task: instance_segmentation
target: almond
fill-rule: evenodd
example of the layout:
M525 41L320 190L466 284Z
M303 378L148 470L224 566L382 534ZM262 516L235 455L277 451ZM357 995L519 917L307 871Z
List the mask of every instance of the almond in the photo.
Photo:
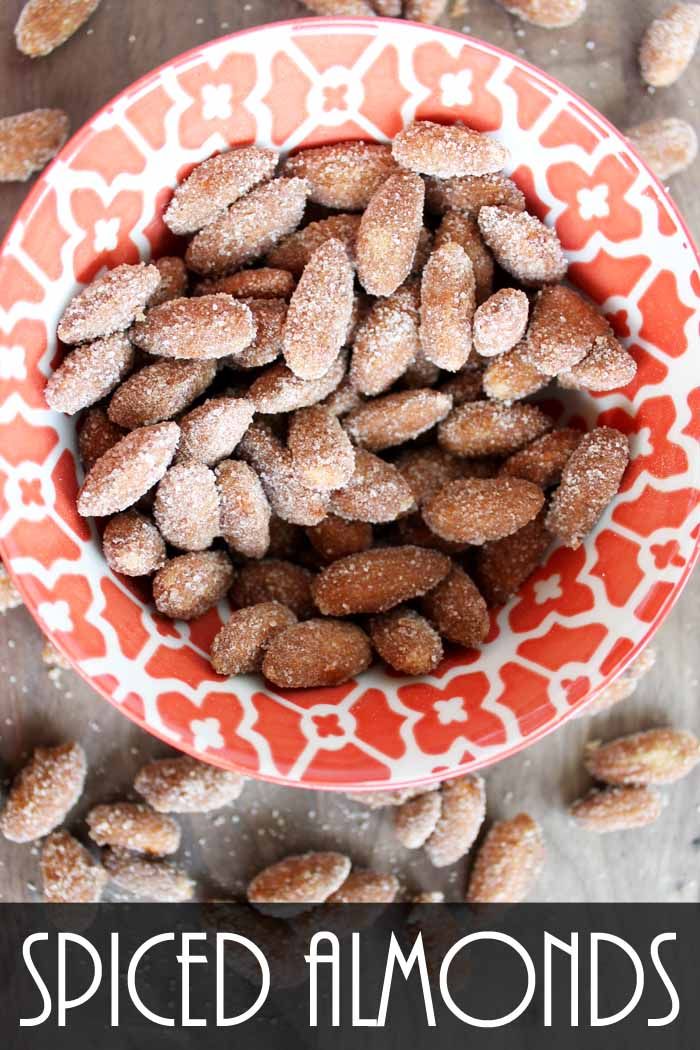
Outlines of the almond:
M135 778L134 787L155 811L169 813L207 813L228 805L240 796L245 779L233 771L218 768L184 754L151 761L143 766Z
M483 376L483 392L490 398L505 402L510 402L522 399L548 385L550 379L529 362L527 342L522 341L509 351L490 360Z
M695 52L700 36L700 7L696 4L674 3L663 12L661 16L653 21L645 32L640 48L640 64L642 76L646 83L653 87L664 87L675 83L686 70Z
M423 507L423 516L430 529L443 538L455 542L464 542L478 545L512 535L538 515L545 499L540 488L526 480L504 477L491 479L467 478L451 481Z
M381 658L393 669L399 673L414 676L429 674L437 667L443 656L443 648L439 635L426 619L411 609L397 609L371 620L370 635L373 646Z
M120 441L125 435L124 430L112 422L103 408L99 407L92 407L84 415L78 436L78 447L80 459L86 471L90 470L101 456Z
M696 159L698 151L698 139L694 128L685 120L673 117L652 119L625 131L628 140L659 179L666 180L686 170Z
M529 815L522 813L512 819L495 824L488 833L478 853L470 877L467 896L468 903L518 903L526 898L543 867L545 855L543 837L540 827Z
M60 825L82 794L87 768L85 753L78 743L71 743L49 748L39 747L14 779L0 816L0 831L10 841L21 843L40 839Z
M161 534L153 523L136 511L132 510L116 515L107 523L102 537L103 553L108 564L113 571L130 577L150 575L162 567L166 560L166 546Z
M543 523L545 515L542 511L530 522L514 533L501 539L485 543L477 552L475 569L479 588L490 606L503 605L519 591L524 582L541 563L553 539Z
M373 530L370 523L346 521L330 513L325 519L318 524L306 529L306 534L312 545L325 562L331 562L347 555L360 552L371 548L373 544Z
M109 420L126 429L133 429L158 423L174 417L185 409L208 388L216 373L216 364L212 361L162 360L139 370L122 383L112 396L108 410Z
M455 644L470 648L480 645L484 641L490 626L488 611L484 600L472 580L460 566L454 564L448 576L433 590L423 598L421 606L426 615L436 626L443 638Z
M449 781L442 785L440 815L436 825L425 845L426 853L433 866L442 867L455 863L469 851L476 839L485 818L486 804L484 779L477 774Z
M125 329L142 313L151 296L159 286L161 278L156 266L141 263L135 265L121 264L93 281L72 299L59 321L57 332L60 339L67 343L81 343L100 338Z
M117 802L117 803L97 805L90 810L86 818L90 836L99 846L109 845L155 856L163 856L176 852L180 843L180 828L172 818L155 812L147 806L139 803Z
M390 548L378 548L340 559L322 570L313 582L312 593L317 606L324 615L347 615L384 612L403 602L420 596L435 587L450 571L450 560L440 553L416 547L405 546Z
M100 400L112 391L132 366L134 356L133 349L128 339L120 332L77 348L67 355L57 369L50 377L45 388L45 396L48 406L57 411L72 414Z
M442 802L440 790L436 790L418 796L405 802L395 810L394 825L394 832L400 843L407 849L417 849L423 846L435 829L440 817Z
M473 326L474 348L481 356L491 357L507 352L521 340L527 327L529 314L529 301L522 291L510 287L499 290L478 308L474 316Z
M607 744L591 743L587 746L584 761L586 768L595 779L614 785L637 784L643 785L672 783L687 775L700 760L700 744L694 734L688 731L663 728L650 730L619 738Z
M353 521L376 523L393 521L412 507L414 502L411 490L395 466L362 449L357 449L355 455L355 471L344 489L332 493L328 508L339 517Z
M600 392L605 392L626 387L634 378L638 368L634 359L611 333L595 340L592 348L582 361L567 370L560 373L558 377L559 385L566 388L584 389Z
M518 477L531 481L544 489L556 484L560 481L562 473L571 455L578 446L583 436L581 431L570 428L563 428L545 434L521 450L512 454L503 464L500 472L514 477Z
M267 253L286 235L296 229L303 215L309 188L304 179L275 179L258 186L234 203L221 215L195 234L188 247L185 258L189 268L200 274L220 274L237 269Z
M288 366L295 375L308 380L320 379L330 368L345 342L353 307L353 272L343 243L331 238L314 251L305 268L290 301L284 333L284 355Z
M78 494L78 511L82 516L93 515L99 517L119 512L131 506L164 476L174 455L179 437L179 429L176 423L168 422L133 430L106 452L91 468Z
M600 427L585 435L569 459L563 471L560 486L554 491L546 521L547 529L568 546L576 548L591 530L602 513L618 491L629 460L629 448L627 436L608 427Z
M289 234L268 254L266 260L269 266L285 269L297 277L301 275L311 256L322 244L331 239L339 240L345 247L351 262L355 260L357 238L360 222L360 215L342 213L310 223L302 229Z
M134 343L141 348L167 358L203 359L207 360L219 358L241 351L253 341L255 334L253 318L249 307L229 296L218 294L172 300L148 310L145 320L136 323L130 333Z
M354 624L332 619L310 619L302 622L278 634L270 641L263 660L263 674L274 684L284 689L309 688L339 685L355 677L371 664L371 648L364 632Z
M576 822L587 830L602 833L632 829L646 826L655 822L661 814L662 806L659 796L646 786L627 786L594 789L581 799L572 804L569 812Z
M567 271L567 261L555 230L548 227L536 217L525 212L515 212L503 207L485 206L479 210L478 221L482 236L501 267L525 285L535 285L562 280Z
M346 364L344 356L340 355L334 362L325 374L319 379L307 380L297 377L287 366L280 364L274 365L259 375L247 392L256 412L271 414L293 411L319 403L336 389L344 376Z
M491 295L494 276L494 263L492 255L484 242L475 218L456 210L449 210L445 214L435 236L433 250L437 251L449 243L456 243L462 247L471 261L473 270L477 303L482 303Z
M82 26L98 7L100 0L27 0L22 10L15 28L15 36L18 49L26 55L33 58L47 55L66 41Z
M227 623L222 626L213 640L210 652L211 663L217 674L230 676L242 673L249 674L261 670L264 654L271 640L278 634L297 622L296 617L290 609L276 601L250 606L233 613Z
M458 406L438 427L438 439L440 446L448 452L461 456L476 457L495 455L507 455L519 449L551 429L551 420L535 405L514 405L508 406L486 401L479 401Z
M308 618L314 611L314 605L311 593L312 574L300 565L277 559L269 558L259 562L242 566L231 590L231 600L238 609L270 602L280 603L288 608L300 619Z
M248 900L253 903L321 903L340 888L350 874L350 860L341 853L322 852L290 856L264 869L248 885L247 894Z
M201 615L217 604L225 595L233 582L234 574L233 568L227 555L221 551L211 550L184 554L169 560L156 574L153 581L153 594L156 607L160 613L174 619L191 620Z
M107 874L101 864L96 861L85 847L66 830L60 830L50 834L44 841L41 854L41 870L44 898L49 903L72 904L99 902L108 879Z
M513 181L498 172L479 176L474 175L444 179L428 178L426 182L426 203L430 211L443 214L452 210L462 213L466 216L476 217L483 206L499 206L516 211L526 211L526 201L523 193Z
M614 682L601 691L594 700L575 711L575 717L594 715L605 711L633 695L641 678L649 672L656 662L656 655L654 650L647 647L641 651L635 660L618 676Z
M572 367L584 359L592 348L598 336L606 336L609 332L609 325L596 309L573 290L561 285L554 285L541 290L534 303L531 323L527 338L527 353L530 364L545 375L553 376Z
M238 368L256 368L273 363L283 352L285 326L288 312L287 303L281 299L249 299L240 300L250 309L255 329L255 337L252 343L231 355L231 363Z
M153 262L160 275L160 283L148 301L148 307L156 306L173 299L181 298L187 294L188 282L187 271L183 260L176 256L165 256Z
M364 870L352 872L339 888L326 899L326 904L375 904L392 903L395 899L399 890L399 883L397 878L393 875Z
M223 277L201 281L195 289L195 295L206 294L225 293L238 298L259 300L264 299L290 299L296 283L293 275L285 269L270 267L261 267L257 269L246 269Z
M125 849L107 849L104 855L104 864L111 880L120 889L135 897L145 901L159 903L180 903L190 901L194 895L194 883L183 870L168 862L146 858Z
M375 395L383 392L402 376L408 367L415 359L419 344L418 331L418 289L416 283L410 280L388 297L376 300L365 317L360 323L354 339L349 378L355 390L367 395Z
M342 142L335 144L306 149L286 159L283 166L283 174L305 178L311 187L309 199L318 204L342 211L363 211L374 193L397 168L389 145L358 142Z
M170 468L158 484L153 510L155 521L161 534L167 543L182 550L195 551L207 550L220 533L220 508L216 477L212 471L202 463L194 461L176 464Z
M26 181L33 173L42 169L59 151L68 137L70 124L67 114L57 109L38 109L11 116L0 118L0 182Z
M497 140L460 124L443 125L425 120L413 122L400 131L393 139L392 150L395 160L403 167L422 174L445 178L469 175L483 175L500 171L508 161L508 152Z
M165 224L175 233L180 235L195 232L215 221L235 201L246 194L255 186L271 177L277 165L277 155L274 151L253 146L234 149L211 157L196 166L185 180L176 188L172 199L164 215Z
M468 255L460 245L453 241L433 251L424 270L421 289L420 326L419 331L421 346L428 360L439 367L454 372L466 365L472 343L472 324L476 303L476 288L474 270Z
M297 475L292 453L280 443L268 427L259 423L253 423L239 445L239 455L252 465L259 477L272 511L286 521L304 526L316 524L325 517L328 507L328 495L312 490L304 486Z
M349 438L336 418L321 406L312 406L296 412L291 419L288 435L288 447L292 455L293 465L302 484L308 488L323 492L341 488L350 480L355 468L355 453Z
M345 420L345 428L356 443L369 449L377 451L403 444L414 439L446 418L452 407L452 399L448 395L426 388L385 395L367 402L350 413Z
M358 276L362 285L369 294L387 297L399 287L410 273L422 226L424 195L424 184L417 174L407 173L390 176L375 192L362 216L357 237L357 262Z
M220 463L216 471L216 481L219 497L219 510L220 532L229 547L248 558L261 558L267 553L270 543L270 506L259 478L248 464L232 460L227 460Z
M506 10L524 20L540 27L551 29L568 27L575 23L582 15L586 8L586 0L498 0Z
M231 455L253 419L254 410L252 402L246 398L220 397L209 399L180 419L181 434L178 455L179 460L195 460L211 466Z

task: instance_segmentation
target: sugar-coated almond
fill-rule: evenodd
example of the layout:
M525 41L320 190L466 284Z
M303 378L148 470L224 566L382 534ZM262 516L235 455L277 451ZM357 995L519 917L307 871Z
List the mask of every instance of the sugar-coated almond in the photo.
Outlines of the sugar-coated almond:
M305 178L311 186L309 200L330 208L347 211L363 211L378 188L397 168L389 145L358 142L342 142L304 150L287 158L283 166L283 174Z
M26 181L33 173L42 169L56 154L64 144L69 134L69 117L60 109L37 109L32 111L0 118L0 182Z
M483 392L483 374L480 368L473 365L468 361L464 368L439 385L440 392L452 397L453 406L459 405L481 399Z
M185 256L188 267L200 274L220 274L237 269L267 253L284 237L297 228L303 215L309 188L304 179L273 179L260 185L234 203L221 215L197 233L190 242Z
M515 477L519 477L531 481L544 489L551 487L559 482L563 471L571 455L578 446L583 436L581 431L571 428L562 428L545 434L522 449L514 453L503 463L500 472Z
M586 8L586 0L499 0L502 6L511 13L528 22L543 28L551 29L568 27L575 23L583 14Z
M32 841L43 837L60 825L82 794L87 768L85 753L78 743L69 743L55 747L38 747L13 781L4 807L0 813L0 832L10 841L21 843Z
M371 648L366 635L359 627L343 621L330 619L311 619L300 623L275 636L269 644L263 660L263 675L280 688L309 688L339 685L355 677L370 665L372 657Z
M92 466L78 494L78 512L84 516L106 516L126 509L136 503L165 473L175 453L179 438L179 428L176 423L168 422L133 430L111 448Z
M504 604L513 596L541 562L553 539L544 524L544 514L540 513L537 517L509 536L485 543L476 554L475 573L479 588L489 605L494 606Z
M351 872L339 889L330 895L325 902L329 905L338 904L374 904L393 903L399 891L399 881L394 875L366 870L360 870Z
M101 456L120 441L125 435L124 430L112 422L103 408L99 407L93 407L86 412L82 420L78 438L78 447L80 459L86 471L89 471Z
M333 852L320 852L290 856L264 869L249 884L247 890L248 900L253 903L290 903L294 904L321 903L340 888L350 874L351 862L345 855Z
M399 842L407 849L418 849L423 846L435 829L440 817L442 802L441 791L435 790L416 797L405 802L395 810L394 821L394 832Z
M286 362L293 373L303 379L314 380L325 375L345 343L353 307L353 272L346 250L340 241L331 238L314 251L304 269L290 302L285 325L283 350Z
M211 466L232 454L252 420L254 412L252 402L246 398L226 397L210 398L180 419L181 434L178 455L179 460L195 460Z
M292 562L271 558L244 565L240 570L231 590L231 598L233 605L240 609L266 603L278 603L288 608L298 619L305 619L312 615L315 609L311 591L312 574L305 568Z
M220 601L230 588L234 578L234 571L228 556L222 551L211 550L184 554L170 559L156 574L153 581L153 594L156 607L160 613L174 619L190 620L202 615Z
M261 670L264 655L271 639L297 622L296 615L286 606L274 601L250 606L234 612L226 623L220 628L211 645L210 658L214 670L221 675L249 674Z
M626 786L592 790L585 796L572 804L569 811L576 823L587 830L602 833L634 829L647 826L655 822L661 814L662 804L659 795L646 786Z
M164 216L165 223L177 235L192 233L203 228L215 220L235 201L246 194L255 186L273 175L278 159L275 151L254 146L236 148L211 157L196 166L189 175L176 189Z
M447 7L448 0L405 0L404 7L404 17L412 21L427 24L434 24L441 18Z
M217 294L191 298L182 298L169 301L149 310L144 320L136 323L131 332L132 341L142 349L162 357L190 359L215 359L242 351L254 340L255 328L251 311L247 305L226 295Z
M501 267L525 285L534 285L561 280L566 274L568 264L555 230L547 226L536 217L525 212L515 212L503 207L486 206L479 209L478 222L483 237Z
M220 534L220 517L219 496L215 474L205 465L195 460L172 465L158 484L153 510L155 521L162 536L171 546L190 551L203 551L210 547L213 541Z
M57 331L60 339L67 343L80 343L100 338L125 329L140 315L160 283L160 273L154 265L139 264L121 264L93 281L73 298L62 315Z
M340 355L322 377L312 380L300 379L286 365L278 364L272 366L258 376L249 389L248 395L256 411L265 414L287 413L316 404L325 399L340 383L345 373L346 365L345 355Z
M394 159L403 167L422 174L445 178L469 175L484 175L499 171L507 164L508 154L503 145L493 138L460 124L443 125L426 120L413 122L400 131L393 140L392 149Z
M90 838L100 846L111 846L135 851L153 856L165 856L176 852L179 846L181 834L179 826L172 818L156 812L144 804L127 802L115 802L117 803L97 805L90 810L86 817Z
M687 775L700 761L700 742L691 731L661 728L641 732L618 738L606 744L595 741L587 745L584 757L584 763L589 773L597 780L616 785L638 784L643 785L672 783Z
M357 449L355 455L355 470L350 480L344 488L331 494L328 509L343 519L377 524L394 520L411 509L414 503L412 491L395 466L363 449Z
M311 489L319 491L329 491L343 487L350 480L355 468L355 453L349 438L336 418L321 406L312 406L296 412L291 418L288 434L288 447L292 454L294 468L302 484Z
M257 473L273 512L286 521L303 526L315 525L325 517L328 509L328 495L308 488L298 478L291 451L282 445L270 428L263 424L256 422L249 427L238 447L239 456L251 465Z
M376 451L403 444L414 439L446 418L452 407L451 396L426 388L385 395L369 401L349 414L344 421L346 430L357 444Z
M516 211L523 211L527 208L524 194L514 182L501 174L494 173L480 176L467 176L444 179L428 178L426 182L426 203L429 210L441 214L454 210L468 216L475 217L483 206L500 206Z
M522 813L512 819L495 824L488 833L477 855L470 877L466 899L470 903L517 903L525 900L544 865L545 849L541 828L529 815Z
M418 597L433 589L449 573L451 565L449 558L438 552L410 546L378 548L339 559L323 569L313 581L312 592L315 603L323 615L348 615L385 612L395 606Z
M576 710L574 717L594 715L608 710L612 707L633 695L639 682L654 666L656 659L655 651L647 646L639 655L624 671L591 702Z
M134 510L130 510L119 514L109 520L105 528L102 539L103 553L108 564L112 570L120 574L132 577L150 575L162 567L166 560L166 547L163 538L155 525L145 516Z
M357 236L357 271L361 284L370 295L388 296L398 288L410 273L422 227L424 196L424 184L418 175L410 173L392 175L375 191L362 216Z
M415 676L428 674L437 667L443 657L443 649L439 635L426 619L412 609L396 609L373 619L370 625L370 635L374 648L382 659L393 669L403 674Z
M561 481L552 498L546 522L547 528L567 546L577 548L618 491L629 460L629 448L628 437L620 432L608 427L599 427L584 436L570 457L563 471Z
M110 879L119 889L144 902L163 903L185 903L193 898L195 890L194 882L185 871L169 862L145 857L124 848L109 848L104 853L104 864Z
M277 359L283 351L285 327L288 309L286 301L280 299L241 299L250 310L255 328L255 337L252 343L231 355L231 363L238 368L257 368L271 363Z
M510 287L499 290L478 308L474 316L473 327L474 348L481 356L492 357L507 352L519 342L525 333L529 316L529 302L527 296L521 291Z
M557 378L560 386L575 389L585 389L600 392L623 388L633 380L637 371L636 361L618 341L612 333L596 338L590 351L580 362L569 369L560 373Z
M609 331L608 323L589 302L572 289L561 285L545 287L538 295L534 304L531 322L527 337L527 352L530 363L539 371L550 377L579 363L592 348L597 337L607 335Z
M478 401L458 406L438 427L438 441L442 448L456 455L475 457L494 455L508 455L540 436L551 428L551 421L540 409L532 405L506 405L484 401Z
M449 481L463 475L462 467L459 461L436 446L428 446L424 448L409 449L401 453L396 461L396 466L412 490L415 502L420 507L428 499L435 494Z
M530 481L503 476L494 479L465 478L450 482L423 506L423 517L432 531L448 540L479 545L511 535L537 516L544 503L543 491Z
M481 644L487 635L490 624L486 603L472 580L460 566L453 564L448 576L423 598L421 607L428 618L436 627L442 637L446 640L466 648L472 648Z
M188 280L186 267L183 260L177 256L166 256L152 262L160 274L160 283L148 301L148 307L156 306L173 299L181 298L187 294Z
M549 383L551 379L529 362L527 342L523 340L509 351L490 360L483 376L483 391L489 398L504 402L510 402L520 400L541 389Z
M375 395L384 392L401 376L415 359L419 344L418 331L419 290L415 281L410 280L388 297L375 300L366 317L361 320L354 338L349 377L354 388L362 394Z
M629 129L625 133L628 139L658 178L665 180L687 169L697 157L698 149L698 139L694 128L686 121L680 118L670 117L653 119Z
M290 299L296 283L294 276L288 270L271 267L261 267L256 269L245 269L225 277L202 280L195 288L195 295L222 293L229 294L237 298L250 299Z
M233 771L221 769L186 755L178 755L150 761L142 767L134 781L135 790L144 797L153 810L165 813L206 813L230 804L240 796L244 783L244 778Z
M652 87L664 87L675 83L686 70L696 50L700 36L700 5L685 3L674 3L652 22L645 32L640 48L640 66L643 79Z
M256 559L266 556L270 543L270 507L262 485L255 471L246 463L233 460L225 460L216 468L216 481L219 497L219 515L220 533L230 548L247 557Z
M428 360L439 367L454 372L462 368L468 359L472 344L472 323L476 306L476 288L474 271L470 258L461 246L455 242L450 242L433 251L424 269L421 287L420 324L419 335L422 349Z
M478 773L446 782L442 785L441 796L441 812L435 828L425 844L426 853L433 866L442 867L455 863L469 851L474 843L485 818L486 806L485 787L483 779Z
M216 373L216 364L212 361L160 360L137 371L121 384L112 397L108 409L109 418L114 423L126 429L132 429L157 423L172 418L185 409L208 388Z
M270 267L278 267L288 271L298 278L314 252L329 239L338 240L344 245L351 261L355 261L356 243L360 222L360 215L341 213L311 223L282 239L276 247L268 253L266 261Z
M342 557L369 549L373 544L373 534L372 525L362 522L346 521L334 514L330 514L317 525L307 528L306 534L315 550L325 562L330 562Z
M445 214L435 235L433 250L437 251L448 243L455 243L461 246L471 261L474 275L476 299L476 303L482 303L491 295L495 270L493 258L483 239L475 218L456 210L449 210Z
M100 400L112 391L132 366L134 354L130 341L121 332L78 347L68 354L47 382L45 389L46 402L50 408L68 414L72 414Z
M41 854L41 872L44 899L49 903L72 904L90 903L99 901L108 879L107 873L99 862L95 860L87 849L66 830L59 830L50 834L44 841Z
M27 0L15 27L15 36L18 49L27 56L34 58L48 55L67 40L82 26L98 7L100 0Z

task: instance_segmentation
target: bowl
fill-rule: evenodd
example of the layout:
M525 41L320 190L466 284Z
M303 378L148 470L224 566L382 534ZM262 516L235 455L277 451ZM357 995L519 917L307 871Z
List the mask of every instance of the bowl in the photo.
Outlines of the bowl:
M95 690L149 732L204 760L278 783L328 789L407 785L455 775L502 759L543 736L606 687L649 641L677 597L697 557L700 396L697 380L700 267L690 236L668 196L623 137L586 103L536 68L496 48L447 30L388 20L306 19L236 33L176 58L123 91L76 134L38 180L10 230L0 254L0 302L4 348L0 352L0 551L40 627ZM614 425L630 435L633 458L620 493L579 550L555 549L512 601L493 615L489 642L481 651L451 652L433 675L417 681L375 669L340 687L306 691L274 690L256 675L226 681L212 673L205 653L226 609L213 610L193 624L171 623L154 614L137 585L114 575L103 560L94 525L76 515L75 498L81 473L77 460L75 421L48 411L43 395L45 379L57 362L56 323L71 295L104 267L167 253L172 240L160 217L179 175L219 148L254 141L283 150L350 138L385 139L414 117L469 123L504 140L514 161L512 173L534 211L556 227L570 260L570 279L599 304L639 364L636 379L624 390L602 396L580 396L557 407L563 417Z

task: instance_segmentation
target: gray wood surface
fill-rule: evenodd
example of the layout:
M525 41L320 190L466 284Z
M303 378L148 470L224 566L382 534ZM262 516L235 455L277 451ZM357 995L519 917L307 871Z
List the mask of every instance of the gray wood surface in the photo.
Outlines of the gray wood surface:
M663 819L647 830L597 837L571 827L564 808L589 783L579 761L585 740L667 723L700 730L700 646L700 578L694 578L656 639L658 663L635 697L607 715L574 721L525 752L493 767L487 773L490 818L501 818L526 808L543 823L548 845L548 865L533 897L551 901L700 900L700 772L668 791ZM3 115L47 105L65 108L76 127L125 85L175 54L233 29L300 15L305 11L297 0L147 0L104 0L89 25L49 58L30 61L15 50L12 31L22 0L6 0L0 7L0 96ZM184 821L186 842L181 859L198 878L201 893L236 894L259 868L288 852L319 848L347 849L356 863L397 871L409 888L443 888L452 899L464 892L464 865L439 871L395 845L388 812L373 814L339 796L280 788L250 782L235 809ZM637 73L636 50L643 28L666 4L661 0L589 0L587 15L569 31L542 31L511 18L494 0L466 0L446 23L520 54L560 78L623 127L652 116L681 115L694 122L700 74L698 61L677 86L653 94L644 90ZM71 822L80 829L80 818L93 802L124 797L141 762L166 749L126 720L68 671L62 675L62 691L52 683L38 657L43 643L29 614L22 608L0 618L0 761L10 773L34 745L78 737L86 746L91 767L86 793ZM34 899L38 879L37 850L0 841L0 896L6 900ZM700 202L696 194L697 168L675 179L671 188L696 235L700 232ZM4 231L26 192L25 186L0 186L0 230Z

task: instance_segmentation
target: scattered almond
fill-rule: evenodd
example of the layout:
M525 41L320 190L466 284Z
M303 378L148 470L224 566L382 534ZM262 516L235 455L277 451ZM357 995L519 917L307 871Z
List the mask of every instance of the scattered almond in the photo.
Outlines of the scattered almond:
M685 3L674 3L663 12L661 16L653 21L645 32L640 48L639 58L642 76L646 83L653 87L665 87L675 83L686 70L696 50L700 36L700 5Z
M657 794L645 786L625 786L591 790L586 796L572 804L569 812L576 822L587 830L602 833L632 829L646 826L655 822L661 814L662 808L661 800Z
M477 855L471 874L466 898L469 903L518 903L526 898L543 867L545 854L544 843L540 827L529 815L522 813L512 819L495 824L488 833Z
M366 635L359 627L343 621L331 619L310 619L302 622L278 634L270 641L263 660L263 673L273 684L286 689L322 687L339 685L355 677L367 668L371 662L371 648Z
M434 829L425 844L426 853L433 866L442 867L455 863L469 851L476 839L485 818L486 805L484 778L476 774L445 782L441 790L441 806L439 818Z
M399 883L397 878L393 875L364 870L352 871L340 887L325 900L327 904L374 904L393 903L399 891Z
M245 779L233 771L218 768L184 754L151 761L141 768L134 781L134 787L146 800L153 810L163 813L207 813L228 805L240 796Z
M183 870L168 862L150 859L120 848L114 849L110 848L104 852L104 864L111 880L118 888L141 900L158 903L181 903L193 899L195 889L193 881Z
M582 16L586 9L586 0L498 0L506 10L524 20L540 27L549 29L564 28L572 25Z
M404 0L404 16L411 21L427 24L433 24L439 21L446 9L448 0Z
M416 797L405 802L395 810L394 823L394 832L399 842L407 849L419 849L424 845L434 831L440 817L442 805L442 799L440 790L435 790Z
M671 117L653 119L629 129L625 133L627 138L658 178L664 181L684 171L695 161L698 151L698 140L694 128L686 121L679 118Z
M341 853L322 852L290 856L264 869L248 885L247 894L248 900L253 903L322 903L335 892L339 890L350 874L350 860Z
M38 747L14 779L4 807L0 813L0 830L7 840L19 843L29 842L43 837L60 825L82 794L87 768L85 753L78 743L69 743L55 747Z
M25 3L15 28L15 36L18 49L27 56L34 58L48 55L72 36L87 20L99 6L100 0L29 0Z
M593 742L587 745L584 760L585 767L595 779L614 785L638 784L642 785L672 783L687 775L700 760L700 743L692 732L667 728L662 728L640 732L616 739L609 743Z
M60 150L69 135L69 118L61 109L38 109L11 116L0 118L0 182L26 181L33 173L42 169Z
M656 655L654 650L648 647L641 651L637 657L613 683L605 688L593 701L576 710L575 717L593 715L606 711L617 704L633 695L641 678L645 676L654 665L656 660Z
M91 839L99 846L111 846L159 857L175 853L180 845L180 828L172 818L154 811L144 804L125 802L96 805L87 814L86 821Z
M108 878L107 874L101 864L96 861L85 847L66 830L60 830L51 833L44 841L41 854L41 870L44 899L50 903L75 904L96 902L100 900Z

